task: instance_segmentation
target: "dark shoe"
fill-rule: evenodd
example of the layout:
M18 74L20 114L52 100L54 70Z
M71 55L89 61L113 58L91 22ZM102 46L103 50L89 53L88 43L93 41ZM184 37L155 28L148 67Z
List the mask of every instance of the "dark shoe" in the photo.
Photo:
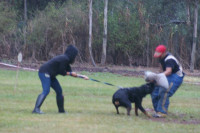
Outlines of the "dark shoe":
M46 97L44 94L40 94L37 99L36 102L34 110L33 109L32 113L40 114L44 114L40 109L41 106Z
M63 111L65 112L57 112L60 114L68 114L67 111Z
M35 109L31 112L34 114L44 114L44 112L43 112L38 108Z
M58 99L57 97L56 101L57 99L58 112L61 113L66 113L66 111L64 109L64 96L61 96L63 97Z

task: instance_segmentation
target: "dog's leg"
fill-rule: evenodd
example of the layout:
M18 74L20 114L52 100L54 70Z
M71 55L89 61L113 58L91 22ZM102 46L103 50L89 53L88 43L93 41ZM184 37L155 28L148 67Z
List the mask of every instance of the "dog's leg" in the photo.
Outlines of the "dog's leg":
M151 118L151 117L145 110L142 106L139 106L139 108L147 117Z
M126 105L127 111L127 115L130 115L130 112L132 108L131 102L127 102Z
M138 106L138 107L147 117L151 118L151 116L147 113L143 107L142 108L141 102L138 102L136 106Z
M118 115L119 113L118 107L120 106L115 106L117 113Z
M138 116L138 108L136 104L135 105L135 115Z
M127 107L127 115L131 116L130 115L131 107Z
M118 115L119 113L119 112L118 108L120 104L119 101L115 101L114 104L114 105L116 109Z
M153 117L151 116L150 116L145 110L144 114L149 118Z

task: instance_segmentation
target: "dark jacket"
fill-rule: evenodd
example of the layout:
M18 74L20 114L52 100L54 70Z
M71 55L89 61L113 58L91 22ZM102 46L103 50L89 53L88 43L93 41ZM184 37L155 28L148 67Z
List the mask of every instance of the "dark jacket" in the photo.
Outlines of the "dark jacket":
M72 71L70 65L71 64L75 61L76 55L77 57L78 52L77 48L72 45L69 45L66 50L64 54L60 55L57 56L53 58L41 66L39 70L40 73L48 73L51 77L55 77L59 74L65 76L67 72L71 72Z

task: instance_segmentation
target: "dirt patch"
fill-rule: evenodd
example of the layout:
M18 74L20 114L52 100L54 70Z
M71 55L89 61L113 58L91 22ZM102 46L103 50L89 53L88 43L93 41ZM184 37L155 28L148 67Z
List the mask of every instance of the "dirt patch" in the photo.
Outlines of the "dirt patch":
M196 119L192 116L187 114L175 113L177 114L173 113L168 113L168 116L165 118L155 118L153 117L148 120L155 122L169 123L184 124L191 124L196 125L200 124L200 119ZM146 108L148 109L144 109L150 114L154 114L155 113L153 109Z
M108 67L80 67L74 66L73 69L75 71L81 71L96 72L107 72L115 74L118 74L124 76L137 76L135 77L139 76L143 76L145 71L146 70L134 70L120 69Z
M118 74L124 76L142 77L144 76L144 72L147 71L151 71L157 73L158 73L159 68L142 67L136 67L118 66L113 66L109 65L105 67L106 66L101 66L99 65L98 67L94 67L90 65L86 64L81 64L75 63L77 64L72 65L72 70L76 72L87 71L91 73L96 72L107 72L115 74ZM36 63L24 63L20 65L21 69L28 70L38 70L39 68L44 62L40 62ZM196 70L192 73L188 70L184 70L184 71L187 77L188 76L194 77L196 78L200 77L200 70ZM0 62L0 68L5 69L15 70L18 68L14 67L3 65ZM198 81L193 84L195 84L199 85L200 84L200 80L198 80ZM7 64L15 64L13 65L17 66L17 63L14 63L12 62ZM192 83L194 82L189 81L185 81L188 83ZM24 69L25 68L27 69Z
M111 73L118 74L125 76L143 76L145 71L147 71L143 68L138 67L136 68L135 68L119 66L100 67L94 67L90 65L84 64L74 64L76 65L72 65L73 72L74 71L79 72L83 71L87 71L92 73L95 72L107 72ZM24 64L20 64L21 69L28 70L27 68L38 70L42 63L22 63ZM18 68L16 67L6 65L0 64L0 68L4 69L15 70ZM17 66L17 64L15 63L11 63L15 66Z
M194 119L187 120L181 119L182 120L178 119L174 119L170 118L171 119L167 118L150 118L150 120L156 122L169 123L184 124L191 124L196 125L200 124L200 120Z

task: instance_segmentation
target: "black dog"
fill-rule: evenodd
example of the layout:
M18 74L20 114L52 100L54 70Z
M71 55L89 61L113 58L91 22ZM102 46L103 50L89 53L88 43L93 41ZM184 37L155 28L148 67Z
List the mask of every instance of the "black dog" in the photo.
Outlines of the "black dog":
M152 93L154 89L155 85L154 84L156 83L148 83L139 87L125 88L120 89L116 91L113 95L112 101L117 111L117 114L119 114L119 112L118 107L121 106L126 108L127 110L127 115L130 115L130 112L132 107L131 103L135 103L135 115L138 116L138 108L146 115L149 117L150 117L143 107L142 106L142 101L143 97L144 97L148 94Z

